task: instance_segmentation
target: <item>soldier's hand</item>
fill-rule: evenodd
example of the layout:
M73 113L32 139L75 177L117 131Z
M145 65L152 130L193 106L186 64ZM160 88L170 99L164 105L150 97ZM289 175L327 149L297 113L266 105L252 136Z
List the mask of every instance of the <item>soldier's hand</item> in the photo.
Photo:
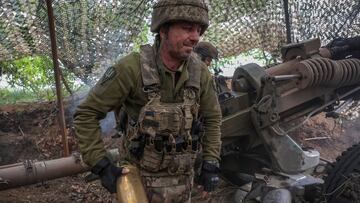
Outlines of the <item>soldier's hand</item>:
M351 51L358 50L360 49L360 36L354 36L356 37L346 38L336 38L331 41L331 42L326 45L326 47L330 48L337 47L343 47L347 46Z
M199 180L199 184L203 186L204 191L202 196L205 197L208 195L208 192L214 191L219 182L219 177L218 175L220 171L218 162L216 161L204 161L202 167L201 175L200 176Z
M118 177L129 172L129 169L122 167L120 168L115 166L108 158L104 157L99 161L97 163L93 168L92 166L91 172L99 176L100 177L102 186L106 188L110 193L116 193L116 182Z

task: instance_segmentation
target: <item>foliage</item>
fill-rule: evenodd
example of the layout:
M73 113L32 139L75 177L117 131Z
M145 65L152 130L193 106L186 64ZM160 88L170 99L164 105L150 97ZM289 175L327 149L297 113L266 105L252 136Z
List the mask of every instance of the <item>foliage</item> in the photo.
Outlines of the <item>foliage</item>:
M20 102L28 102L33 101L38 99L36 98L35 98L33 93L27 91L21 90L16 90L5 88L0 88L0 105L3 104L13 103Z
M31 94L33 98L51 100L55 98L55 83L53 66L52 61L49 57L45 56L30 56L11 61L8 61L0 63L4 75L2 76L9 85L6 90L2 89L1 92L1 98L12 97L17 99L17 95L21 95L27 97ZM75 84L76 80L75 76L65 68L62 68L62 73L65 80L68 86L73 90L79 88L79 85ZM10 88L13 93L11 93Z
M255 59L260 61L264 63L262 64L269 65L275 63L277 63L277 59L273 56L267 52L263 50L256 48L255 48L241 54L241 56L249 57L249 56L254 58Z
M139 51L141 45L146 44L148 42L149 38L148 38L150 34L150 29L149 25L145 23L143 26L142 30L141 31L135 38L133 41L133 51Z
M229 65L232 65L235 58L237 58L234 56L229 57L220 58L217 60L213 60L210 66L210 70L214 72L215 75L221 74L222 70L221 69Z
M278 63L278 59L274 56L267 52L260 49L253 49L236 56L234 56L221 58L218 60L213 60L210 67L210 71L214 73L215 75L222 74L224 69L229 69L225 71L227 75L228 74L232 72L231 71L236 69L238 67L247 63L257 63L258 65L268 67L266 66Z

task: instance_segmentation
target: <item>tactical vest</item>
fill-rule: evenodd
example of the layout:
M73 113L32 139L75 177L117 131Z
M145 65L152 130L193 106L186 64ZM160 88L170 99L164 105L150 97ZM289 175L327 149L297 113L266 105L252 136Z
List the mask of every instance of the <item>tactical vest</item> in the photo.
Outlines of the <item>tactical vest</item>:
M136 137L141 137L144 141L143 150L138 160L139 166L147 171L153 172L166 171L170 174L174 175L179 174L191 174L197 151L199 147L199 141L194 142L193 137L191 133L193 122L197 118L199 106L197 102L197 95L199 94L201 69L197 63L197 59L192 55L187 62L187 70L189 73L189 78L185 84L183 98L183 102L179 103L165 103L161 101L160 86L161 88L160 76L156 65L155 58L156 54L152 46L148 45L143 45L140 50L140 57L141 73L143 84L143 90L146 95L147 93L148 101L140 111L138 120L136 126Z

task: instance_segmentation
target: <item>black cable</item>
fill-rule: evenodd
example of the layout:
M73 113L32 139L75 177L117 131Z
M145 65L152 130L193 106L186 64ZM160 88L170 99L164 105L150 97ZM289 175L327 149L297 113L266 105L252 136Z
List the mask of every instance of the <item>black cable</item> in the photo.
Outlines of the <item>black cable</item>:
M287 43L290 44L291 42L291 32L290 17L288 4L288 0L285 0L283 1L284 5L284 9L285 19L286 31L286 35Z
M346 23L349 19L350 18L353 16L353 18L350 22L351 25L353 21L359 13L360 11L360 1L359 1L357 6L358 7L354 9L350 15L346 18L344 22L340 27L335 33L335 35L333 35L333 38L338 38L338 35L340 31L344 27ZM354 12L356 12L355 14L354 16Z

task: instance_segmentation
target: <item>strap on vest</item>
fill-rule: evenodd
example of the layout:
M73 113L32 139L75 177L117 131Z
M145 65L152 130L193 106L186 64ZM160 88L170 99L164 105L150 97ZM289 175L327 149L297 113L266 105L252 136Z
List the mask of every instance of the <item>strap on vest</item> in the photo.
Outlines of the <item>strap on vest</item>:
M159 73L156 67L155 57L155 50L151 45L147 44L140 47L140 56L141 72L144 88L145 93L152 92L159 92L160 86L161 86L160 77ZM187 70L189 74L189 78L186 82L185 85L186 88L194 88L196 93L198 93L200 89L201 65L202 62L192 53L188 59Z
M154 88L160 88L160 80L158 71L155 64L156 64L155 59L155 52L152 46L148 44L140 47L140 59L141 71L144 88L146 90Z
M203 63L194 55L196 53L192 53L189 58L187 66L187 68L189 75L189 80L185 82L187 83L185 85L186 87L195 88L195 91L198 92L200 91L200 87L201 69L201 65L199 64Z

